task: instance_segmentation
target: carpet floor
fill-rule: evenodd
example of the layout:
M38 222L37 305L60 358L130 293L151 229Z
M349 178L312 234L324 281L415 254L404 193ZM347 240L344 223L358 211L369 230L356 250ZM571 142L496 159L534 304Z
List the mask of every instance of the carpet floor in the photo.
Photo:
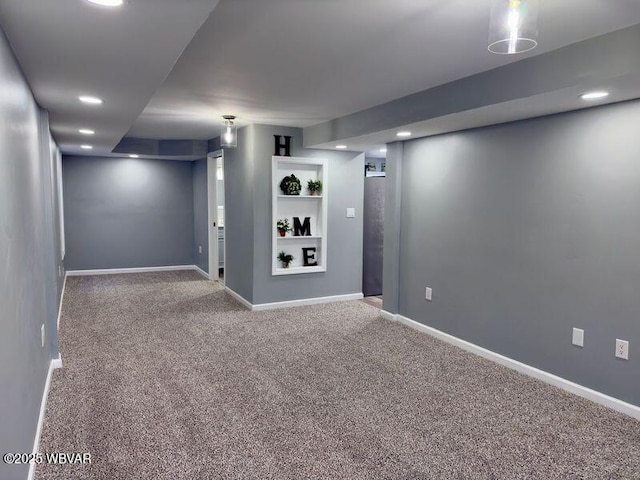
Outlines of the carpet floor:
M60 342L64 368L54 372L43 430L40 452L91 452L91 465L39 465L36 479L127 479L403 479L640 479L640 422L490 362L408 328L382 319L378 309L359 301L249 313L213 282L203 281L195 272L69 277L62 312Z

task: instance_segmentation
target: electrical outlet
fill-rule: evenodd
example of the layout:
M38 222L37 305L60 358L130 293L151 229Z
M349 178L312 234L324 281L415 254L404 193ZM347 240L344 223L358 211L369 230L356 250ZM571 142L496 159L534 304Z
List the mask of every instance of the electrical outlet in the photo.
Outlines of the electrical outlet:
M616 339L616 346L615 355L616 357L621 359L628 360L629 358L629 342L624 340Z
M45 326L43 323L41 326L41 345L43 349L45 345Z
M431 301L432 299L432 288L428 287L426 287L425 292L425 298L426 300Z
M202 246L200 244L199 249L199 254L202 254L203 252Z
M573 328L572 344L576 346L583 347L584 345L584 330L576 328Z
M346 217L349 218L355 218L356 214L355 212L355 208L347 208L346 211Z

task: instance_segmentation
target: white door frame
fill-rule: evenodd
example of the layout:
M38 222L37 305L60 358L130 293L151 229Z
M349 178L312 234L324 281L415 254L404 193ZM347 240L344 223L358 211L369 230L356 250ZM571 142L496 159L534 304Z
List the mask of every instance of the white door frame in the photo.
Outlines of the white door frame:
M219 281L218 234L218 224L217 185L217 168L219 164L224 165L224 154L223 150L219 150L211 152L207 155L207 180L208 202L208 212L209 264L209 276L211 280ZM226 269L226 259L223 259L223 263ZM226 258L226 248L222 248L224 249Z

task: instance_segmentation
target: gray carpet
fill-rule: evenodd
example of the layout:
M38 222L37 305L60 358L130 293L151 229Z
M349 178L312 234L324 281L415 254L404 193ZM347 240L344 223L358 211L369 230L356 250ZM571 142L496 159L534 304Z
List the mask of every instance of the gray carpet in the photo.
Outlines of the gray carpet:
M489 362L380 317L379 310L360 301L266 312L248 312L215 285L190 272L68 278L61 325L61 348L65 368L54 373L40 452L91 452L92 465L40 465L37 470L37 479L255 479L640 479L640 426L639 422Z

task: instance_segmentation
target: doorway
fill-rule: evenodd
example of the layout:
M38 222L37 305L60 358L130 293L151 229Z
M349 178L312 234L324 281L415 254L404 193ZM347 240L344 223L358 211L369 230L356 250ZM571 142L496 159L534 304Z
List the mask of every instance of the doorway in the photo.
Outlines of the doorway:
M363 230L363 292L366 302L379 308L382 308L383 282L383 247L384 225L385 183L385 159L367 159L365 169L364 193Z
M207 160L207 180L208 202L209 254L209 275L211 280L222 282L224 285L225 273L225 232L224 228L225 224L225 189L224 158L223 149L209 154Z

